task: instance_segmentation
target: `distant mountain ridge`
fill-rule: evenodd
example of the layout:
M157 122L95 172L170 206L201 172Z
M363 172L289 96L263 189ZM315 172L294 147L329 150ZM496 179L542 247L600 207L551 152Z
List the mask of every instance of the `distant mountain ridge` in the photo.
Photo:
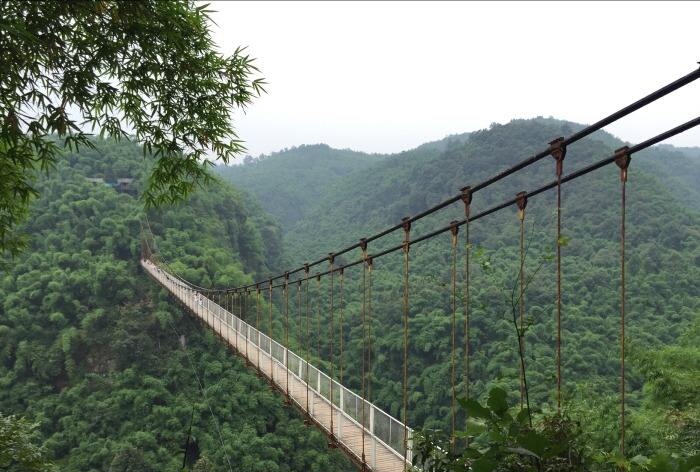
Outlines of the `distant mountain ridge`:
M295 208L283 235L286 262L280 271L297 267L397 223L457 194L462 186L476 184L541 151L556 137L572 135L585 125L540 117L516 120L377 159L354 166L352 171L333 178L333 184L314 188L316 197ZM658 146L633 155L627 187L627 337L640 349L654 353L674 344L682 335L691 336L700 306L700 212L696 209L700 164L693 149ZM563 372L565 396L581 395L594 401L617 391L619 366L620 176L616 165L610 165L562 186L562 225L566 243L563 253ZM470 234L473 259L470 298L473 330L471 380L475 397L497 384L505 389L514 403L519 387L513 327L508 320L510 294L518 273L518 219L514 205L471 224ZM411 246L410 257L408 424L445 430L449 429L450 329L450 239L447 233ZM529 200L526 214L527 274L539 270L526 295L528 383L533 404L552 408L556 285L556 275L552 255L557 243L555 225L556 192L551 190ZM402 388L402 257L399 252L375 259L371 294L377 357L372 366L379 375L372 399L392 415L400 415L399 393ZM474 194L473 215L512 198L520 191L530 191L555 180L555 163L548 157ZM346 339L347 385L357 389L361 345L356 341L362 303L362 270L359 264L344 272L347 326L356 334ZM564 164L565 175L612 155L614 150L627 143L601 130L569 146ZM650 379L630 369L630 395L637 399L634 413L640 451L656 447L665 436L646 427L645 418L663 414L640 407ZM306 192L325 180L312 172L297 182L282 166L283 155L257 176L266 185L276 181L279 195ZM463 205L458 202L411 225L411 238L416 238L464 217ZM370 243L369 254L402 243L402 230ZM334 162L340 159L336 150L325 148L315 158ZM615 410L597 411L604 418L597 424L616 424ZM336 258L337 265L360 259L359 249ZM613 444L616 435L597 430L602 444ZM693 439L696 424L689 420L681 435ZM679 429L677 425L659 420L657 431ZM263 200L267 194L256 193L260 181L243 187ZM304 172L303 158L283 163ZM692 418L696 409L689 402L678 408ZM462 267L464 234L461 230L458 267ZM286 206L269 207L271 212L284 215ZM632 365L643 357L637 351L628 358ZM580 406L586 416L593 410Z
M322 197L324 193L340 179L357 170L362 169L383 158L381 154L369 154L348 150L333 149L323 143L296 147L256 158L247 157L242 165L232 166L219 166L216 170L224 179L236 186L246 189L257 197L264 209L277 218L284 227L288 228L305 215L309 206Z
M219 175L235 186L245 189L258 198L262 207L268 212L277 218L285 229L289 229L317 205L341 181L353 174L373 166L391 156L412 155L431 155L443 152L449 147L463 143L468 139L470 133L462 133L448 136L440 140L425 143L412 150L396 154L371 154L344 149L336 149L324 144L302 145L255 158L247 155L242 165L230 166L219 166L215 169Z
M460 187L474 182L475 178L458 177L463 171L455 169L451 175L441 172L445 154L465 153L471 137L484 135L501 128L514 131L523 144L519 150L496 161L491 158L491 172L477 173L481 178L497 173L499 166L506 167L542 149L552 137L569 135L583 128L583 124L553 118L538 117L531 119L517 119L505 124L494 124L487 130L450 135L440 140L422 144L414 149L394 154L369 154L347 150L338 150L324 144L304 145L257 158L248 158L243 165L229 167L219 166L216 170L224 179L254 195L264 209L277 218L288 233L303 234L304 219L309 218L312 225L324 220L322 215L342 208L357 220L363 212L370 228L372 217L366 213L373 205L372 200L384 202L384 196L410 194L409 205L399 198L392 199L399 207L393 213L393 221L399 214L419 211L427 205L454 193ZM693 208L691 202L700 197L700 164L700 147L679 147L663 144L639 154L634 162L641 160L643 169L653 174L685 208ZM607 132L598 131L585 140L597 142L609 153L626 143ZM436 174L437 181L429 188L400 190L401 185L422 180L424 175ZM371 198L366 192L358 194L357 189L365 186L379 190L380 198ZM498 146L489 143L489 152L499 154ZM528 141L527 133L534 133L537 139ZM440 192L439 186L449 187L449 192ZM395 182L391 187L380 191L388 182ZM575 161L568 157L567 168ZM413 169L410 176L405 173L406 168ZM533 146L530 142L538 142L540 146ZM637 166L633 165L631 172L635 172Z

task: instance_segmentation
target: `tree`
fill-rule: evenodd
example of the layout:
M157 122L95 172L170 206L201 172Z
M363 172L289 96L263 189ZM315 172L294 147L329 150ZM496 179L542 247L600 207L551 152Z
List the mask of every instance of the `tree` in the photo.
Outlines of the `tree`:
M14 416L5 416L0 412L0 469L6 471L19 471L48 472L54 470L53 466L43 456L43 450L34 444L34 431L36 425L29 423L26 419Z
M112 1L48 2L21 2L2 0L0 4L0 55L3 59L0 82L0 252L15 254L27 244L17 227L25 218L30 200L39 193L34 186L36 171L49 171L61 155L61 149L93 148L88 132L99 131L100 135L115 138L132 137L143 145L144 155L152 156L154 162L141 197L147 207L172 202L185 197L212 178L208 170L212 163L207 157L212 153L226 163L245 148L230 123L230 115L237 109L243 109L265 90L263 79L251 77L259 71L241 47L228 57L218 53L210 35L207 5L198 6L191 0L124 2Z
M118 451L111 463L108 472L153 472L153 469L151 468L146 460L142 451L129 444Z

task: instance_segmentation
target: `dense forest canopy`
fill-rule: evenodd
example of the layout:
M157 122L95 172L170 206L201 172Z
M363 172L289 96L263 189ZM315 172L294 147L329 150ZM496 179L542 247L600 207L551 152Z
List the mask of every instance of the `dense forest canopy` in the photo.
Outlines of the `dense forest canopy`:
M95 149L67 154L50 176L39 179L43 194L34 205L24 230L33 235L30 249L6 266L0 278L0 413L22 415L30 423L38 423L35 432L15 427L44 446L44 457L53 460L60 471L157 471L181 469L190 425L192 429L186 464L199 470L239 470L263 471L352 470L347 460L338 453L328 453L323 435L303 425L302 418L291 410L235 356L176 305L138 268L142 207L135 196L107 184L114 178L133 178L135 189L142 190L147 170L139 147L129 142L95 141ZM197 193L185 204L148 213L162 253L194 283L235 285L248 282L280 266L280 229L248 196L221 183Z
M327 451L325 438L288 407L217 340L193 321L141 272L138 263L143 212L137 199L150 168L136 144L96 140L94 149L66 155L52 175L39 177L42 191L23 230L33 235L31 250L6 265L0 281L0 421L44 447L44 455L63 470L180 470L183 460L195 470L266 470L352 470L352 464L337 451ZM555 136L569 133L581 125L553 120L517 120L394 155L367 156L320 146L303 146L232 169L219 169L223 179L240 171L251 187L238 190L220 182L194 195L187 203L147 212L160 258L192 283L219 288L247 284L318 257L417 212L527 155ZM660 451L688 455L697 453L700 419L697 403L700 318L698 212L682 198L693 190L698 154L665 146L635 156L630 169L628 223L629 393L628 456ZM619 175L612 166L564 187L564 388L566 413L579 425L582 444L591 451L612 451L619 436L616 391L619 368L619 265L618 261ZM513 208L471 225L471 389L474 399L485 402L497 387L511 406L517 406L519 386L515 334L508 318L508 294L518 272L518 219ZM411 247L408 418L411 427L448 431L450 422L451 252L449 235ZM526 292L526 355L531 396L536 419L554 412L553 285L553 195L546 194L529 202L526 213L527 271L540 270ZM401 314L401 254L375 260L372 299L372 401L396 417L401 417L402 361ZM346 271L343 305L343 336L343 383L359 393L361 386L361 268ZM313 350L294 308L290 314L290 346L330 372L328 278L309 284L312 307L324 318L312 332ZM552 162L546 161L475 197L474 212L552 179ZM569 151L565 165L571 170L607 155L621 142L600 132ZM276 186L275 199L301 194L298 205L280 206L273 218L262 209L268 177ZM416 237L463 215L457 205L413 225ZM282 297L274 296L274 337L284 339ZM317 163L298 183L284 179L304 158ZM458 347L457 391L464 391L463 348ZM372 244L370 253L401 241L398 234ZM335 373L339 375L339 327L336 316ZM334 183L307 191L316 176ZM456 337L463 337L463 315L458 311ZM349 254L335 262L354 260L360 254ZM464 238L456 254L462 264ZM115 183L130 178L127 188Z
M368 154L319 144L301 146L227 165L246 150L230 120L266 90L254 61L243 48L221 55L212 38L208 6L192 0L28 2L0 1L0 254L0 469L9 471L350 471L355 466L232 352L144 274L139 259L155 250L158 262L195 285L219 289L251 284L330 254L318 272L359 259L360 250L334 257L332 252L423 210L543 149L554 138L581 130L584 125L540 117L458 134L393 155ZM700 225L700 148L661 145L633 155L627 187L626 254L620 255L621 186L617 167L610 166L564 185L561 209L552 190L535 197L518 213L512 204L456 232L440 234L364 265L355 265L337 278L317 276L306 279L306 330L300 297L287 323L287 301L279 291L261 304L270 317L267 332L362 396L414 428L413 449L421 470L436 472L697 472L700 468ZM553 180L554 162L546 158L474 194L472 215ZM568 148L565 173L611 155L624 142L601 130ZM413 223L411 239L465 216L460 202ZM402 243L409 227L370 242L369 255ZM553 260L563 252L562 296L556 288L560 273ZM626 292L621 291L621 257L627 264ZM622 331L620 312L626 302L627 321ZM259 324L244 307L239 316ZM560 335L557 304L564 308Z
M700 311L698 213L685 198L697 191L698 162L692 151L661 146L636 155L631 162L628 203L628 351L632 367L629 373L630 428L627 449L632 455L660 449L690 454L698 450L697 433L700 424L696 405L680 392L698 387L697 350L687 351L689 337L695 336ZM540 149L555 136L568 135L582 127L576 123L540 118L493 126L437 147L431 146L386 157L354 171L324 191L284 235L287 267L294 267L352 243L457 193L459 187L476 183ZM581 420L593 446L610 451L618 438L617 399L619 361L619 171L614 165L564 186L564 312L563 371L565 404ZM472 393L485 397L494 386L501 386L515 403L519 386L515 333L509 320L508 295L518 275L517 219L515 207L474 223L471 228L473 274L471 279ZM411 298L408 419L411 426L450 429L450 337L450 237L446 235L411 247ZM526 294L526 353L533 403L541 412L554 411L554 355L554 197L551 191L528 203L525 234L529 247L525 271L539 270ZM374 261L373 311L374 359L373 401L396 417L401 417L402 328L401 324L402 256L398 253ZM345 383L359 390L361 269L346 270ZM553 180L554 168L550 158L474 196L473 213ZM624 143L601 131L569 149L564 168L569 172L608 156ZM460 204L412 225L415 238L464 215ZM240 177L239 184L255 193L263 184L250 177L257 165L250 162L223 175ZM270 161L266 175L278 179L297 161L303 170L303 147L282 166ZM676 393L681 403L662 402L653 393L656 380ZM400 232L370 245L370 254L402 242ZM275 200L309 188L288 181L278 187ZM688 375L683 374L673 359L687 358ZM321 347L321 363L327 364L331 354L327 345ZM322 304L327 304L328 280L320 286ZM464 392L463 366L460 362L457 390ZM463 315L459 313L456 337L463 339ZM335 263L349 262L360 257L359 250ZM335 160L334 150L328 150L327 161ZM462 360L464 352L460 346L455 354ZM460 265L465 248L459 246Z
M289 228L307 213L309 207L314 206L325 193L353 171L365 168L384 157L383 155L370 155L349 150L332 150L326 145L304 145L253 159L250 155L243 160L243 165L229 166L222 165L217 167L217 173L235 186L245 188L256 197L266 211L277 218L285 230Z

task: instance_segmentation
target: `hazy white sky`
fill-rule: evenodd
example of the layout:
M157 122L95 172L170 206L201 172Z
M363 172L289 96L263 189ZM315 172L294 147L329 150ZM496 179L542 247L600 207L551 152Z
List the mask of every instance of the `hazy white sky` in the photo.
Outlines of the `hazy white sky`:
M334 147L373 152L397 152L452 134L488 127L493 122L505 123L511 119L550 116L585 123L592 122L697 68L700 60L700 2L513 2L212 2L215 40L223 52L231 53L238 45L247 46L268 82L268 94L257 100L246 113L235 116L235 124L253 156L300 144L325 143ZM622 138L635 143L700 115L700 80L605 129ZM668 142L679 145L700 145L700 130L695 129Z

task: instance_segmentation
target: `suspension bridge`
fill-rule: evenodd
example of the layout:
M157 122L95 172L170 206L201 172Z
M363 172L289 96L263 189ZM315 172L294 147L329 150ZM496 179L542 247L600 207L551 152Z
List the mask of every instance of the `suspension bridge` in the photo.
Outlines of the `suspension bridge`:
M626 309L625 251L626 189L628 169L634 154L699 125L699 116L633 146L625 146L593 163L564 175L564 162L568 147L610 124L691 83L700 78L699 68L568 137L557 137L540 152L479 183L461 188L457 194L414 216L404 218L395 225L312 262L246 286L223 288L201 287L187 281L174 272L153 247L154 237L147 222L144 231L141 262L143 269L178 301L240 355L284 397L286 402L301 410L308 424L314 424L327 434L330 447L341 448L362 470L383 471L403 471L411 469L413 457L413 431L407 423L408 322L410 316L409 265L410 247L443 234L451 235L451 289L452 327L451 404L453 441L456 428L456 399L459 394L469 398L470 312L469 294L470 282L470 223L508 208L516 207L520 226L519 323L518 345L514 349L519 350L521 408L526 399L524 354L524 227L527 201L549 190L556 190L556 288L556 331L555 360L557 409L561 408L562 366L562 248L560 243L562 222L562 185L614 163L619 170L620 198L620 321L619 350L620 452L624 454L626 395L625 345ZM373 403L367 377L374 353L366 322L371 315L371 303L366 307L367 290L371 299L373 261L394 252L403 252L403 382L401 419L396 419ZM359 394L342 384L342 361L340 379L334 374L338 360L333 346L335 329L334 278L340 277L341 303L343 271L356 266L362 267L362 387ZM289 342L289 288L296 286L300 294L302 285L324 277L330 278L330 303L328 309L330 348L328 373L311 363L309 352L293 352ZM471 211L474 194L547 157L553 158L555 180L537 188L519 192L500 203L477 213ZM456 203L463 206L464 218L417 237L412 237L411 224ZM464 353L466 392L457 392L455 352L458 342L455 336L458 292L463 294L464 306L458 309L465 315L464 338L459 341ZM276 340L272 334L273 291L281 291L284 308L284 340ZM230 301L233 295L256 298L258 315L254 326L244 320L244 310ZM404 231L401 243L375 253L369 251L370 244L397 231ZM457 246L464 244L465 278L458 288L456 270ZM261 297L268 298L270 320L266 334L260 318ZM360 249L360 258L345 264L336 264L339 257Z

